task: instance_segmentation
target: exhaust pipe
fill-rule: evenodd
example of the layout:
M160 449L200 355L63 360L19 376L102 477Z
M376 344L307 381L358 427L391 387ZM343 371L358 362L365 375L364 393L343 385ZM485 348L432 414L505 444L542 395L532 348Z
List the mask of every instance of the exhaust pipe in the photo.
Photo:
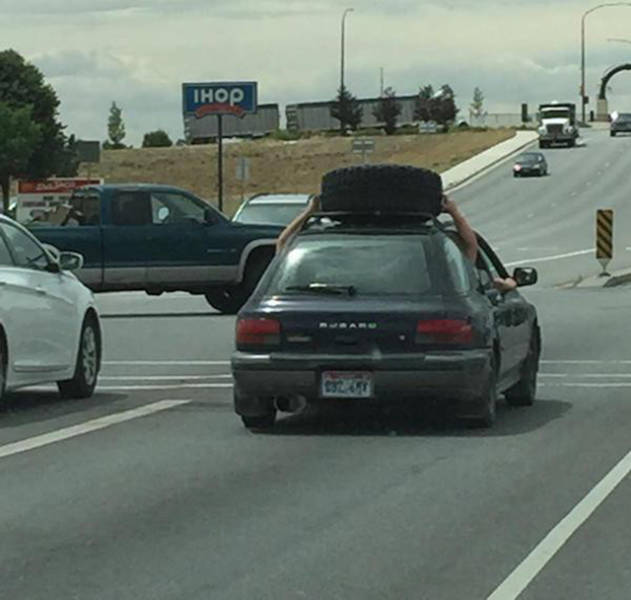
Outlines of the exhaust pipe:
M274 405L277 411L292 413L300 412L306 408L307 404L306 398L303 396L297 395L293 395L289 397L278 397L274 399Z

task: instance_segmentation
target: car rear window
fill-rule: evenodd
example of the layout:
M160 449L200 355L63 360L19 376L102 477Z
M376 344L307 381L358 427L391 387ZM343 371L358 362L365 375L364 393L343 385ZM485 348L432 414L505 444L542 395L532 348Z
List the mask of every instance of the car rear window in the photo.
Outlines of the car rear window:
M271 294L291 293L288 288L307 286L311 284L322 284L352 286L357 290L357 294L384 295L420 295L436 293L429 268L431 247L427 236L411 235L360 235L333 234L298 239L285 256L271 279L267 292Z

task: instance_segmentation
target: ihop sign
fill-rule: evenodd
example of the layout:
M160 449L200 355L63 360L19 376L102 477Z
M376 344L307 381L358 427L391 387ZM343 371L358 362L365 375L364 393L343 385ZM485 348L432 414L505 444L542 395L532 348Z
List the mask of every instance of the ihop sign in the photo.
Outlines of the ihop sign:
M255 113L257 106L257 82L218 82L214 83L183 83L183 111L185 115L193 115L197 118L201 118L207 115L231 115L242 117L247 114Z

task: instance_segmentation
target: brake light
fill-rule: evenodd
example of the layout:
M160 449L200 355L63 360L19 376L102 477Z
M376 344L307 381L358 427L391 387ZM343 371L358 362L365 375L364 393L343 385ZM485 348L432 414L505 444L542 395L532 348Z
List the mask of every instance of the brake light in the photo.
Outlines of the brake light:
M236 330L236 342L237 346L276 346L280 344L280 322L275 319L267 318L242 318L237 321Z
M416 343L439 343L468 344L473 341L473 329L470 323L464 320L456 319L435 319L433 320L422 320L417 323Z
M515 171L520 171L522 169L521 165L515 165L514 168Z

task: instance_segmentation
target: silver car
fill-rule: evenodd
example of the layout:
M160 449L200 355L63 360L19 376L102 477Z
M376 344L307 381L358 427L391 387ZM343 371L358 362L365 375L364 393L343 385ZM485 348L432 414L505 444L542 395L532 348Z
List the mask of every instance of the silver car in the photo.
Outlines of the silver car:
M232 220L239 223L252 224L278 225L284 226L290 223L307 205L312 196L311 194L258 194L244 201L239 207Z

